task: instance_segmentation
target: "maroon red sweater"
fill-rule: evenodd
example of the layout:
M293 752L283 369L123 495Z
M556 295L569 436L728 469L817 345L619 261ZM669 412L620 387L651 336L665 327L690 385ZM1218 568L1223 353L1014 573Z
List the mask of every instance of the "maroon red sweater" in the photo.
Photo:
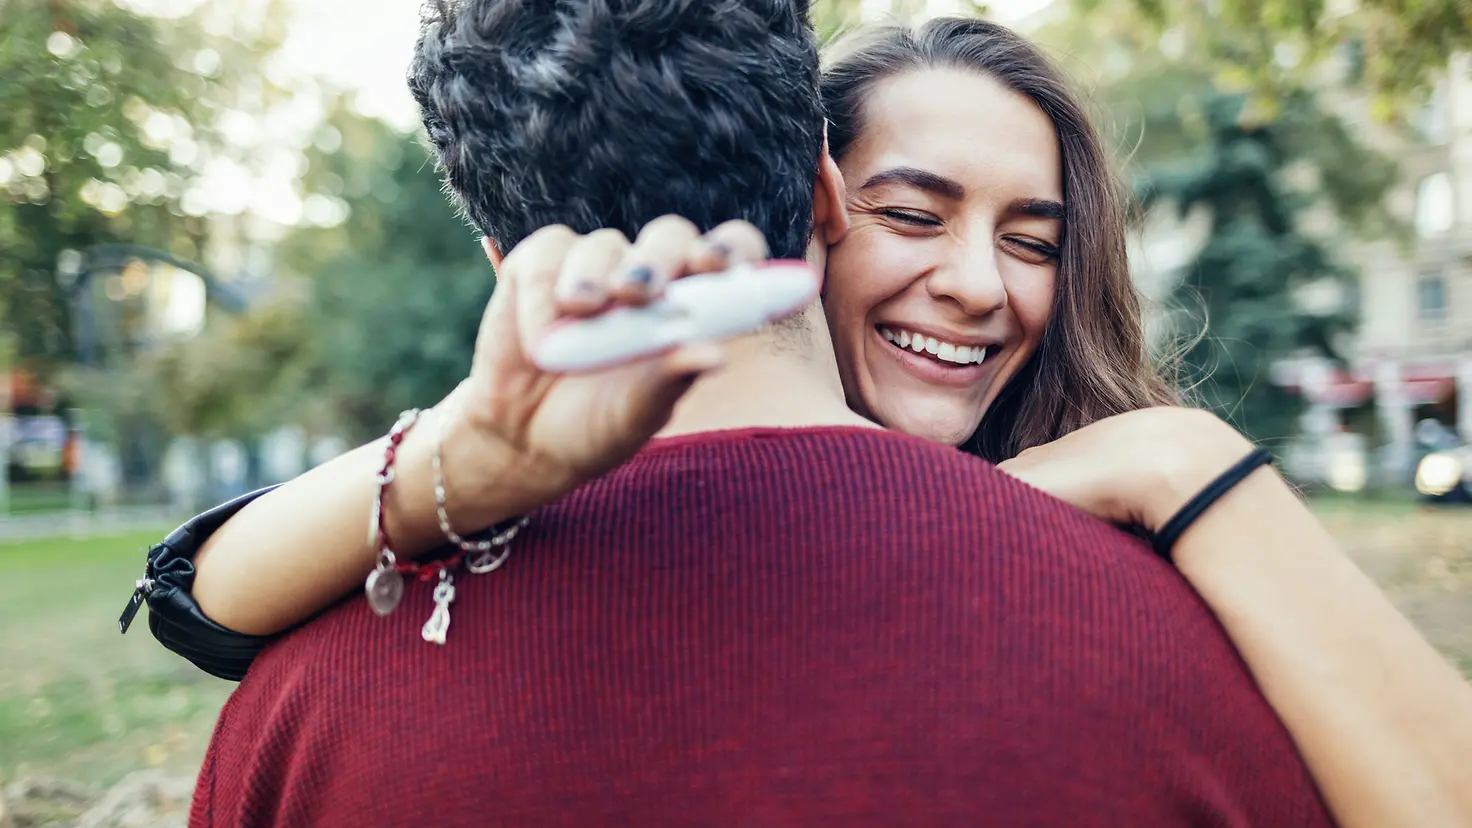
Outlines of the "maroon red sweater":
M1139 542L958 452L888 433L835 428L731 432L657 442L619 472L536 514L504 570L485 576L460 575L447 646L425 644L418 633L432 606L428 585L414 584L396 615L378 619L360 598L351 599L266 650L224 709L199 780L191 821L193 826L1069 826L1327 826L1330 820L1293 746L1214 619L1183 580Z

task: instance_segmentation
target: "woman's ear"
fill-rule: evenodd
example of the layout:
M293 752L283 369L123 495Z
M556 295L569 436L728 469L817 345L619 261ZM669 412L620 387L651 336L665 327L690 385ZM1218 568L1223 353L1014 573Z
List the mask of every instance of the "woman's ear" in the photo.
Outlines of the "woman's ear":
M825 123L824 137L819 162L818 174L814 185L814 232L816 237L829 246L840 242L849 230L850 222L846 207L846 186L839 168L830 154Z

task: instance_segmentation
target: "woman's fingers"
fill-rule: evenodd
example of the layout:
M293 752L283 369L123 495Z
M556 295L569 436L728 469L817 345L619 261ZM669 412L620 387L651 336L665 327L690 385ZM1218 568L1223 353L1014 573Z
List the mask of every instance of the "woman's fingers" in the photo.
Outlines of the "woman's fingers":
M689 251L684 275L724 270L742 264L758 264L767 260L769 256L769 248L762 233L751 223L739 219L720 224L696 242Z
M586 316L596 313L618 298L613 281L617 266L632 246L627 238L617 230L603 229L578 239L561 262L556 283L555 295L558 316Z
M690 251L700 238L698 228L690 221L678 216L663 216L646 225L619 265L613 280L614 295L619 301L638 305L646 303L661 295L669 282L683 273Z

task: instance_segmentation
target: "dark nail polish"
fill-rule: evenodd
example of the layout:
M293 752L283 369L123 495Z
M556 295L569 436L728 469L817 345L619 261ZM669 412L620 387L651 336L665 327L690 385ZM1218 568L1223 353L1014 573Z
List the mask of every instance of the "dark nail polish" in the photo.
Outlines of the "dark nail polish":
M720 261L725 262L729 261L733 254L732 248L728 244L718 242L711 245L711 251Z
M645 266L638 266L629 271L625 277L626 282L637 286L646 287L652 283L654 278L654 273L651 267Z

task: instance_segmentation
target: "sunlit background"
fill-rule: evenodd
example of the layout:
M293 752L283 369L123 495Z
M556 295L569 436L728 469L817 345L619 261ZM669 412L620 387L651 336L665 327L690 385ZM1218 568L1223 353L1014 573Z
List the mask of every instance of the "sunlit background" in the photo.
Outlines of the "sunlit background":
M109 801L150 801L152 824L174 824L226 687L162 651L142 630L120 639L113 625L151 544L182 517L254 487L287 479L384 430L399 410L440 398L465 374L481 309L495 280L469 231L444 202L403 80L419 22L415 0L0 0L0 545L0 824L65 824ZM1151 303L1151 327L1161 359L1179 357L1180 382L1193 396L1269 447L1345 546L1452 660L1472 672L1472 395L1472 9L1462 0L1426 0L1411 7L1389 0L1221 0L1211 4L1105 0L818 0L813 18L826 37L869 21L978 13L1023 30L1047 46L1082 87L1140 205L1131 264Z

